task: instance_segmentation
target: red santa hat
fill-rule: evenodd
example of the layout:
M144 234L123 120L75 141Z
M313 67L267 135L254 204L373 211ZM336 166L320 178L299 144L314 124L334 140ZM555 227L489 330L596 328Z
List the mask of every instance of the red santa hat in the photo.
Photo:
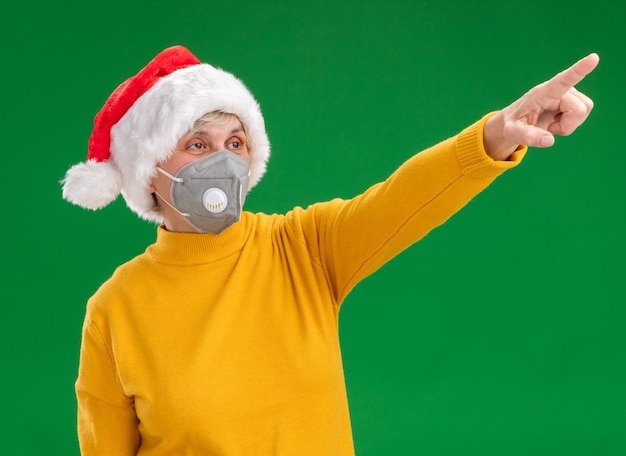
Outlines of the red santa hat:
M270 146L259 105L242 82L229 73L200 61L188 50L180 45L163 50L136 75L123 82L111 95L95 118L93 131L89 140L87 161L71 166L63 181L63 198L86 209L99 209L109 204L121 193L130 209L145 219L162 223L162 215L155 209L153 197L148 190L156 171L156 165L170 157L179 139L191 129L195 121L208 112L220 111L236 115L245 126L250 156L250 170L249 189L256 185L264 173L270 153Z

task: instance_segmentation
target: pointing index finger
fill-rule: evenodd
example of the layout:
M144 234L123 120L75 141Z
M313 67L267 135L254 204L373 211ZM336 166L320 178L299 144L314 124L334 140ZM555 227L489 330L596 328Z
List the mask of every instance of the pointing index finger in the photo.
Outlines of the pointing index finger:
M549 96L560 97L577 84L584 79L584 77L593 71L599 62L599 57L596 53L592 53L577 62L565 70L559 73L546 83L546 89Z

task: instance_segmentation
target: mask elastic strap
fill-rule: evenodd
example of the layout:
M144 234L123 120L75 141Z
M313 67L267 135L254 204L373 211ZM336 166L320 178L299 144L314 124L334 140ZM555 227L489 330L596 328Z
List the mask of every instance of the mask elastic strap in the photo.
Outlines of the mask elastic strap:
M164 202L171 208L176 212L182 216L187 218L191 215L188 213L184 213L180 211L164 198L163 197L159 192L155 190L154 193Z
M180 178L179 178L169 173L161 168L157 166L156 169L163 174L169 178L173 181L181 183L185 182L184 181L184 179Z

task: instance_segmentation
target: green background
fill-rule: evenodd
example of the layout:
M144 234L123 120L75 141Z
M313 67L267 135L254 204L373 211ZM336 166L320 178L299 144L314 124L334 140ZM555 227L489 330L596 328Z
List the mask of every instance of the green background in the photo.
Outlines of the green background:
M77 455L74 389L85 301L119 264L139 253L155 238L155 227L131 214L121 198L102 211L85 211L62 200L59 182L70 165L84 160L93 117L112 90L166 46L185 44L201 59L239 75L261 103L273 149L268 174L248 197L247 210L279 212L337 196L350 197L385 177L412 154L457 132L487 112L500 108L591 51L601 54L600 67L578 86L597 103L589 121L571 137L559 138L552 150L531 150L521 166L507 173L448 222L358 285L343 307L340 329L356 450L359 456L397 454L460 455L626 455L626 310L623 153L626 7L624 1L388 1L231 2L67 1L15 1L1 6L3 138L2 257L2 389L0 455Z

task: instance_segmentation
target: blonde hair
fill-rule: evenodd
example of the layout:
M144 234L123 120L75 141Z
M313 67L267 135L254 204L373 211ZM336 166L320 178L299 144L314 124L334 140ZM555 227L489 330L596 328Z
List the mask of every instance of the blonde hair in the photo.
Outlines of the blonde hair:
M202 130L203 127L208 124L210 125L221 126L225 125L229 122L234 118L240 121L242 125L244 132L247 137L247 133L246 126L240 120L237 116L231 113L220 111L212 111L203 115L195 121L193 125L188 134L193 134L197 133Z

